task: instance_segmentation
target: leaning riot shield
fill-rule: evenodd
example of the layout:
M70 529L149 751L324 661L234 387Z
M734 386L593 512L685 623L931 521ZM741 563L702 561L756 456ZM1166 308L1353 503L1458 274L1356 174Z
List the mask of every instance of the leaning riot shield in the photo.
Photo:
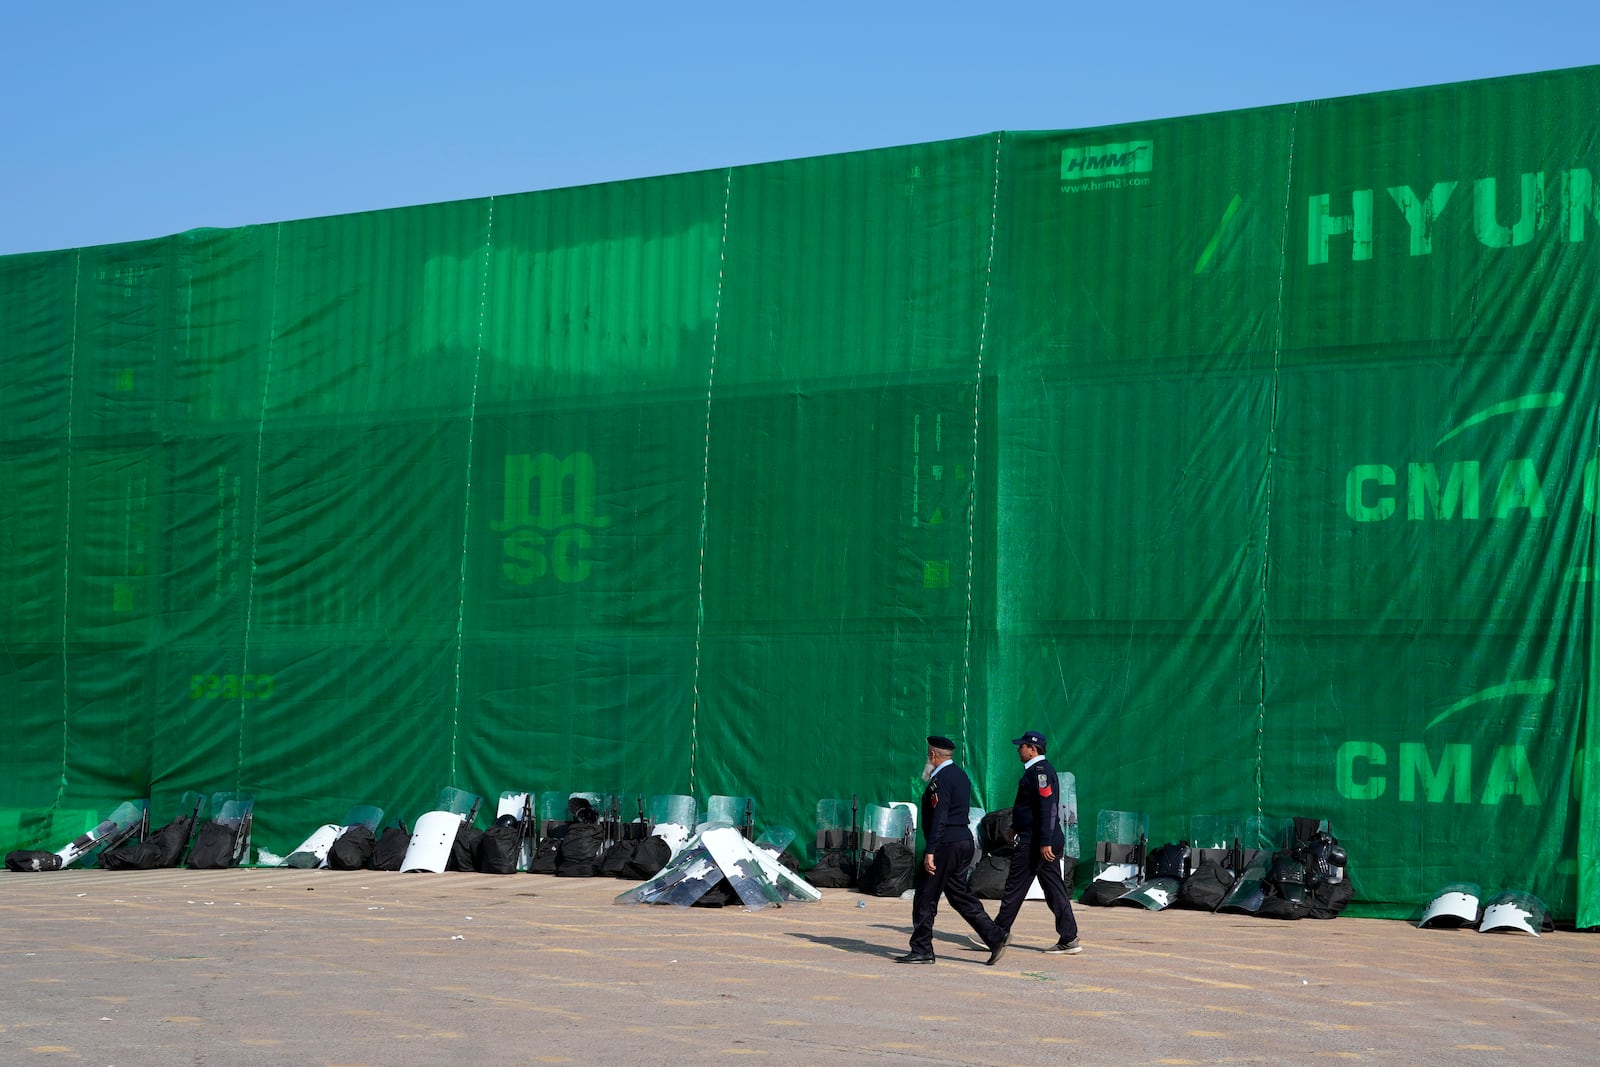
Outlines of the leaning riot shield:
M1130 887L1138 882L1142 874L1144 851L1148 836L1148 814L1142 813L1108 810L1102 810L1097 817L1096 845L1093 879L1097 881L1121 882Z
M417 819L407 851L400 868L401 872L422 871L439 874L445 870L457 835L462 826L471 824L482 798L457 787L445 787L440 793L433 808Z
M1259 910L1266 896L1265 882L1271 872L1275 850L1268 848L1244 850L1250 857L1227 894L1215 909L1221 911L1254 914Z
M1418 923L1418 928L1457 929L1478 925L1481 917L1480 905L1481 889L1477 883L1457 882L1445 886L1427 904Z
M1504 890L1485 903L1479 927L1480 932L1522 932L1537 936L1553 928L1546 908L1542 901L1532 893L1520 890Z
M1181 879L1170 877L1156 877L1143 880L1113 901L1117 905L1139 906L1151 911L1160 911L1171 905L1177 898L1181 883Z
M148 826L148 800L140 799L122 803L93 829L78 837L54 853L60 858L63 869L83 859L85 866L91 865L88 857L100 850L114 848L128 841Z
M1213 863L1235 873L1238 868L1233 865L1241 862L1235 852L1235 845L1242 839L1244 819L1236 816L1214 815L1199 815L1191 817L1189 829L1190 861L1190 873L1204 863Z

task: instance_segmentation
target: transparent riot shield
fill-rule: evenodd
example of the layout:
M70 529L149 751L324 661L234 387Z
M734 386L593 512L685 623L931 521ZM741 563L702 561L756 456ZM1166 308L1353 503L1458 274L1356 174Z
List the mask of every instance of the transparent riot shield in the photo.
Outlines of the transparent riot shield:
M887 843L899 843L914 849L914 830L906 806L899 804L867 804L863 812L857 873L858 882L871 866L878 850Z
M1481 889L1477 883L1458 882L1446 885L1427 904L1418 923L1418 928L1447 929L1458 929L1477 925L1481 917L1480 911Z
M681 827L686 831L692 831L697 822L698 811L695 797L688 795L662 794L649 796L646 807L646 817L653 834L661 827L669 824Z
M973 858L966 873L970 877L970 872L974 869L982 856L982 850L978 846L980 825L987 812L983 809L974 804L969 809L968 829L974 843Z
M698 805L694 797L689 795L662 794L652 796L647 800L646 815L650 834L660 838L668 844L672 856L676 857L693 835L698 819Z
M113 848L128 840L147 825L147 800L125 801L111 812L92 829L77 837L54 853L60 860L60 867L65 868L103 849Z
M1097 817L1095 858L1092 877L1097 881L1121 882L1132 888L1142 876L1144 853L1148 836L1148 814L1102 809Z
M1553 929L1546 907L1540 899L1531 893L1520 890L1506 890L1497 894L1485 904L1478 928L1480 932L1521 932L1539 936L1541 932Z
M792 828L780 825L773 825L766 828L756 839L754 844L767 849L777 855L781 855L793 841L797 835Z
M461 816L466 823L474 819L482 800L481 796L452 786L447 786L441 790L431 810L450 812Z
M821 799L817 803L817 838L816 845L819 857L825 853L839 853L854 849L857 844L857 810L854 798L848 801L841 799Z
M546 792L538 795L536 806L537 832L540 839L550 836L554 828L569 821L569 795L564 792Z
M907 808L898 804L888 805L868 804L863 812L861 848L866 852L873 852L884 843L891 842L906 843L914 831Z
M753 830L753 815L755 803L751 797L714 795L708 798L704 823L710 825L726 825L738 828L743 835L748 838Z
M615 799L612 794L599 791L574 791L568 795L568 806L569 814L582 810L585 803L594 812L596 822L605 821L610 815Z
M1251 914L1257 913L1265 897L1264 882L1269 872L1274 853L1271 849L1259 848L1249 851L1251 858L1215 910Z
M1239 862L1234 851L1242 840L1244 820L1237 816L1215 815L1197 815L1191 817L1189 825L1190 861L1190 872L1206 863L1213 863L1226 869L1236 871L1235 863Z
M229 829L233 834L231 866L237 866L248 861L255 796L247 792L229 791L214 793L211 798L212 821Z
M569 799L569 805L574 801L581 800L588 803L594 810L597 822L604 828L604 848L608 848L621 838L621 796L616 792L602 791L574 792Z
M1072 772L1058 771L1058 781L1060 793L1058 811L1065 840L1062 856L1078 859L1081 854L1078 807L1076 793L1075 776Z
M356 826L363 826L372 831L376 834L377 830L383 819L384 809L374 805L353 805L346 812L344 818L344 824L347 829Z

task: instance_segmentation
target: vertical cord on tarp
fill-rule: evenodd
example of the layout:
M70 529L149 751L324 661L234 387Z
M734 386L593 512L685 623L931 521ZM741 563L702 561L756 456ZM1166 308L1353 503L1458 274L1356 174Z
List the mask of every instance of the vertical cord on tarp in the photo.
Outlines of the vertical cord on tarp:
M249 656L258 550L262 518L261 497L265 426L269 401L273 358L277 333L280 277L282 225L274 226L274 240L268 333L258 418L253 496L251 515L250 558L245 593L245 616L240 668L241 678L249 672ZM245 750L246 702L241 684L239 706L238 747L235 766L235 789L240 788Z
M62 627L61 631L62 683L62 725L61 768L57 796L53 807L59 807L64 801L68 786L68 772L71 723L69 694L72 672L68 652L70 632L70 572L72 537L72 482L74 450L73 417L75 404L76 364L81 283L81 252L74 254L73 312L69 350L64 491L64 506L62 572Z
M481 369L487 325L487 307L492 258L495 198L491 196L488 200L481 267L472 384L469 401L463 501L463 539L460 557L458 604L450 744L449 781L455 783L458 772L458 745L461 719L462 663L464 652L464 623L467 592L473 469L477 407Z
M1281 361L1284 336L1284 290L1288 250L1288 232L1298 111L1297 106L1291 113L1288 160L1286 166L1285 197L1280 235L1280 262L1276 301L1276 319L1272 349L1272 366L1269 419L1264 477L1264 503L1258 597L1258 697L1254 778L1258 821L1263 816L1264 786L1264 742L1268 676L1268 600L1270 572L1270 533L1272 521L1272 497L1275 467Z
M705 410L701 520L699 536L699 558L697 583L694 661L690 726L689 770L689 789L692 796L697 790L698 759L698 722L701 694L702 646L705 616L704 593L705 565L708 529L709 477L709 454L711 438L712 396L720 333L720 318L725 272L733 169L729 168L726 174L719 253L717 285L708 371Z
M974 631L974 590L975 534L978 507L977 484L980 442L980 426L984 362L991 305L993 274L998 221L998 198L1000 186L1002 132L997 132L995 138L991 200L991 218L985 269L984 291L975 373L971 460L968 471L966 589L964 633L961 732L962 741L970 752L969 728L972 646Z

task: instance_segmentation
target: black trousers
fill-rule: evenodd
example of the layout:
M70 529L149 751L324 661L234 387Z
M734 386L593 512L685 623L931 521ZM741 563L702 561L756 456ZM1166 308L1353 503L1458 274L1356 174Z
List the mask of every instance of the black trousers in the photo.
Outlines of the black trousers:
M989 917L968 883L966 876L974 857L975 845L969 841L937 845L934 849L935 872L929 875L921 867L922 855L918 856L918 873L912 905L913 928L909 946L913 953L933 953L932 930L941 894L947 899L954 910L973 927L983 941L992 947L1000 938L1001 930Z
M1063 943L1078 937L1078 929L1071 905L1071 899L1062 879L1060 860L1046 862L1035 844L1028 840L1021 840L1013 851L999 910L994 918L995 925L1009 932L1033 881L1037 878L1047 904L1054 916L1058 940Z

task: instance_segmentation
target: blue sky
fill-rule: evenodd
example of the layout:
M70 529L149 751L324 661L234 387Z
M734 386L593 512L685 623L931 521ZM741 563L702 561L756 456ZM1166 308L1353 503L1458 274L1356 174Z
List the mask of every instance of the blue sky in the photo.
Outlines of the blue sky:
M1012 130L1079 128L1582 65L1600 61L1600 5L1575 3L1263 3L836 3L828 0L792 7L758 3L372 3L27 3L15 0L0 9L0 254L143 239L203 226L231 226L540 189Z

